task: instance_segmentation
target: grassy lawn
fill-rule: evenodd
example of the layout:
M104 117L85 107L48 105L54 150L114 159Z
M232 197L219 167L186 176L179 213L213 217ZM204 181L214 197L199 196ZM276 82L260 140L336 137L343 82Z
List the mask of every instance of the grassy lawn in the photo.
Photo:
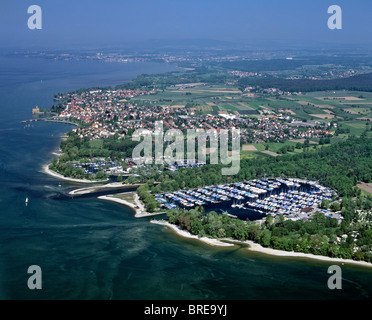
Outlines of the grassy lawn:
M97 139L95 140L90 140L89 143L90 147L94 149L102 149L103 145L103 140Z

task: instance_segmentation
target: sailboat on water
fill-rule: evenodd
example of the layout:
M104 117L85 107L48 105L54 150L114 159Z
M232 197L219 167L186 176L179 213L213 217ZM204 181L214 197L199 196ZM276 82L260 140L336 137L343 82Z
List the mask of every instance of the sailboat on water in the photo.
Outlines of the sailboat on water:
M27 206L29 201L28 197L26 197L25 202L26 207Z

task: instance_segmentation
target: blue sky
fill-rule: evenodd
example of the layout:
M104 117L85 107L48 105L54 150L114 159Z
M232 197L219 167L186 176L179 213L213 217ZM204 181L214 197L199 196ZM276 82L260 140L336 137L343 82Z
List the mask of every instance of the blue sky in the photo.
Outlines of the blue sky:
M0 47L5 48L13 47L34 49L46 47L55 48L104 47L120 47L136 41L145 41L153 39L193 39L198 38L237 42L251 45L277 43L294 44L319 44L329 46L336 44L352 45L367 44L372 45L372 0L313 0L309 1L299 0L105 0L2 0L0 6ZM328 16L327 8L334 4L341 6L343 13L343 30L328 30L327 25ZM32 3L42 7L43 30L28 30L27 25L28 16L27 9Z

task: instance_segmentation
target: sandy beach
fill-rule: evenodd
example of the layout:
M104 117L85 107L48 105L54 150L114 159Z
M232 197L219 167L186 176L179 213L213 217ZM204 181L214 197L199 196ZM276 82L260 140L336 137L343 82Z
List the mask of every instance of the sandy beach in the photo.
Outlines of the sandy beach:
M317 255L298 252L290 251L285 251L262 247L262 246L252 241L246 240L248 241L240 241L236 240L239 243L244 243L249 245L248 250L262 253L271 255L287 257L301 257L320 260L325 261L343 263L349 263L362 265L372 267L372 264L364 261L358 261L350 259L333 258L331 257ZM228 240L234 242L236 241L234 240Z
M152 213L146 212L146 211L145 207L141 204L138 198L138 196L136 193L135 197L135 201L137 205L134 205L134 204L122 199L117 198L110 196L99 196L98 199L116 202L124 205L131 208L135 213L135 217L138 218L153 216L162 214L165 212L160 212Z
M165 226L172 229L173 230L179 235L186 238L196 239L204 242L210 245L215 246L225 246L223 247L230 246L234 246L234 244L223 242L219 240L205 237L199 237L179 228L178 226L169 223L169 222L162 220L151 220L151 223Z
M77 179L65 177L62 175L55 172L50 169L49 168L49 164L47 164L43 166L43 168L42 172L62 180L70 181L80 183L99 183L106 182L110 179L102 180L95 180Z
M164 221L152 220L151 223L163 225L172 229L179 235L183 237L195 239L200 240L214 246L233 246L234 242L238 244L248 244L249 246L247 250L276 256L289 257L298 257L314 259L323 261L353 264L356 264L369 267L372 267L372 264L364 261L358 261L349 259L333 258L325 256L316 255L297 252L291 252L262 247L262 246L250 240L244 241L235 240L231 239L219 239L221 240L206 238L208 237L199 237L179 228L178 226L168 223L170 222Z
M133 204L127 201L117 198L106 196L99 196L98 199L110 201L122 204L126 206L132 208L136 215L140 213L140 209L138 208Z

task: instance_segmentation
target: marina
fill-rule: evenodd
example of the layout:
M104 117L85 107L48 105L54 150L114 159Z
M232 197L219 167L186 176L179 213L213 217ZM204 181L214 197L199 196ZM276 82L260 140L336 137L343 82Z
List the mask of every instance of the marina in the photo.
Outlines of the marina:
M260 217L270 215L283 215L293 220L310 218L311 214L319 210L325 213L326 216L342 219L340 212L334 213L320 209L321 201L326 200L331 201L337 195L334 191L321 185L317 182L298 179L290 179L275 178L271 179L257 179L224 185L210 186L189 190L184 190L159 194L155 195L156 199L164 209L174 209L179 208L190 209L198 206L202 206L207 210L218 210L230 214L233 212L233 216L242 219L250 218L252 213L256 213L256 217Z

